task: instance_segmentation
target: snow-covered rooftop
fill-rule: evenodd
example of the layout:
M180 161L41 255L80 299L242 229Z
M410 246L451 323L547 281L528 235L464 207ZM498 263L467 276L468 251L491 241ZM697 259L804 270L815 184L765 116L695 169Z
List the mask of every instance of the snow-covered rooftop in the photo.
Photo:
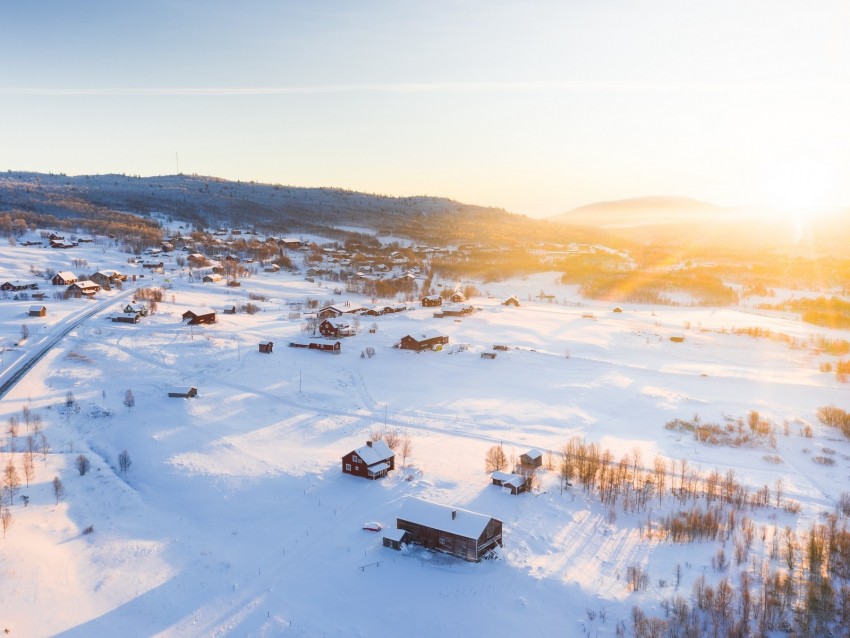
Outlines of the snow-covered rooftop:
M413 497L407 497L397 519L426 526L434 529L469 538L479 538L492 518L487 515L459 508L439 504Z

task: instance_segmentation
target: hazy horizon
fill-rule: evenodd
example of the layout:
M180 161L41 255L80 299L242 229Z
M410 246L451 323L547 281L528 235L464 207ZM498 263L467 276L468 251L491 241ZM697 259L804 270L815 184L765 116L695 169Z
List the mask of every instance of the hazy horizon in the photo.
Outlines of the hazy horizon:
M681 196L724 206L845 207L850 205L850 125L843 114L850 103L850 44L840 32L850 17L850 6L836 0L812 6L798 1L714 2L587 5L575 2L470 2L399 6L378 1L349 5L338 1L307 7L291 3L250 2L235 10L225 3L155 2L120 7L97 1L10 6L0 30L0 53L13 62L0 70L0 169L81 174L123 173L150 176L180 173L308 187L327 186L395 196L432 195L544 218L597 202L648 196Z

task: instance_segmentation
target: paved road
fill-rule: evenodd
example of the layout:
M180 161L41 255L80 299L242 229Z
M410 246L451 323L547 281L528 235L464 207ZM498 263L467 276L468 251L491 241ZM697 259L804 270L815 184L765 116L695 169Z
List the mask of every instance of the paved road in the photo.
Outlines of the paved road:
M0 373L0 399L25 376L27 372L41 360L50 350L54 346L70 332L86 320L134 292L134 288L129 286L117 294L102 300L83 310L78 313L68 316L53 326L52 330L36 342L24 348L17 350L4 352L4 359L12 359Z

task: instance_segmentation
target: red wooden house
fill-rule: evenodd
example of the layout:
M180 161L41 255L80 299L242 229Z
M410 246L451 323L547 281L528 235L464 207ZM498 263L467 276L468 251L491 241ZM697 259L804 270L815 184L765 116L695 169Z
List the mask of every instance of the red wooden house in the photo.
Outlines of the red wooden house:
M394 454L384 441L367 441L366 445L350 452L342 457L342 472L370 479L381 478L394 468Z

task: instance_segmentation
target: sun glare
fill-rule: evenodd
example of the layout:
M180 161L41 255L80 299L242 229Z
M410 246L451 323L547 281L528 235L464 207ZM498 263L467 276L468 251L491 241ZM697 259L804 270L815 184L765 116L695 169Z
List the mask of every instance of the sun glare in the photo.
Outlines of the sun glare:
M811 157L795 157L776 162L765 170L761 179L759 198L764 204L786 212L790 218L798 219L812 217L825 209L836 205L836 199L838 195L838 181L835 167Z

